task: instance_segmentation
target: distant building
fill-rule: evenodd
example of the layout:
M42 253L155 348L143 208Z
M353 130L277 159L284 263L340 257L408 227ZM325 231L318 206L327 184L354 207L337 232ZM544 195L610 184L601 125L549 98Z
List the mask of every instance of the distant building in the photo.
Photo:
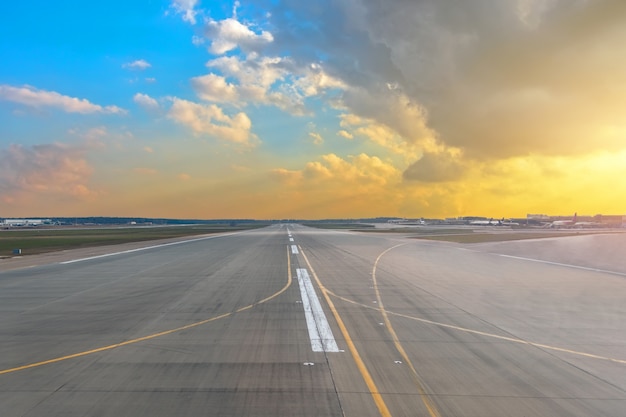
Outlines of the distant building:
M40 226L46 224L50 224L53 222L49 219L6 219L2 221L2 226L7 227L27 227Z

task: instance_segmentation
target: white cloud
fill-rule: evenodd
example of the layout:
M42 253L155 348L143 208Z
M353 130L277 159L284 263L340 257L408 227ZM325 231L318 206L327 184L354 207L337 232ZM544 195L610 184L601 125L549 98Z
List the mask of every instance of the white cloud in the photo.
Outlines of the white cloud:
M294 115L301 115L306 113L304 102L305 98L321 95L330 90L337 90L348 89L347 85L340 80L331 76L318 64L312 64L301 68L289 58L262 56L255 54L250 54L244 59L234 56L225 56L211 60L205 65L209 68L222 74L213 73L192 79L192 83L198 96L208 101L229 103L244 106L250 103L273 105Z
M156 99L153 98L148 95L141 93L136 93L133 98L133 101L145 109L150 110L154 110L160 108L159 104Z
M264 57L256 55L252 55L243 60L236 57L221 57L207 62L206 67L218 69L226 75L237 79L241 85L257 85L266 89L278 82L284 80L289 73L286 67L291 66L287 58L273 57Z
M198 2L198 0L172 0L171 6L177 14L181 14L183 20L192 24L196 24L196 15L199 13L194 9Z
M205 39L202 37L195 35L193 35L192 38L192 44L196 45L194 46L199 46L204 44L205 43Z
M298 78L294 84L306 97L319 95L322 91L331 89L346 90L348 87L346 83L339 79L328 74L320 64L315 64L315 63L308 66L304 72L304 75Z
M354 135L345 130L340 130L336 133L340 136L346 139L348 139L350 140L354 138Z
M204 105L177 98L172 98L173 103L168 113L168 117L177 122L188 127L198 134L206 134L228 142L230 142L247 147L254 147L258 141L257 137L251 131L251 121L245 113L241 112L231 116L226 115L221 108L214 104L208 105Z
M283 82L289 75L288 71L283 67L288 64L284 59L251 55L244 60L234 57L221 57L207 62L207 67L220 71L223 75L213 73L192 79L192 84L199 97L208 101L234 104L242 107L251 103L272 105L294 114L304 114L304 108L301 96L292 88ZM227 77L233 80L233 83L227 81Z
M218 55L222 55L234 49L239 48L246 52L252 52L267 44L271 43L274 39L271 33L263 30L260 34L256 34L247 26L233 18L229 18L219 21L209 21L205 28L206 36L211 40L211 44L209 48L210 52Z
M229 102L236 103L239 99L239 94L237 86L228 83L224 77L214 74L208 74L208 75L192 78L191 82L194 89L200 98L207 101L218 102Z
M125 63L121 66L126 69L137 70L141 70L141 71L151 67L152 66L150 63L143 59L139 59L131 62Z
M269 172L271 176L285 185L299 189L305 189L313 199L317 197L324 199L329 197L335 204L344 201L349 196L366 194L377 195L382 191L385 199L388 199L389 187L394 187L401 183L401 171L391 164L375 156L370 156L363 153L345 158L332 153L321 156L319 160L309 162L300 170L289 170L282 168L274 169ZM359 205L359 202L352 200L349 205ZM314 194L321 194L326 197L321 197Z
M66 112L71 113L89 114L93 113L116 114L126 114L127 111L116 106L102 106L92 103L85 99L80 99L63 95L52 91L39 90L30 86L16 87L8 85L0 85L0 100L4 100L17 103L36 108L47 107L57 108Z
M313 143L316 145L320 145L324 143L324 139L319 133L315 132L310 132L309 135L309 137L313 139Z

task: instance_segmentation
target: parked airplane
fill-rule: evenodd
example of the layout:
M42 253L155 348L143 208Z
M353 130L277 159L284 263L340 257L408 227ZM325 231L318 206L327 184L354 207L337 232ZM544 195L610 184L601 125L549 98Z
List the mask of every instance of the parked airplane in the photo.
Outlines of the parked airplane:
M575 213L573 219L571 220L560 220L554 221L548 226L552 228L567 227L572 227L577 224L577 213Z
M470 225L489 226L519 226L519 223L511 221L512 220L507 220L506 221L504 217L503 218L499 220L493 220L495 219L491 218L488 220L476 220L472 221L469 223Z
M492 217L488 220L474 220L469 222L469 225L488 226L493 226L500 225L504 218L502 220L498 220L494 221Z

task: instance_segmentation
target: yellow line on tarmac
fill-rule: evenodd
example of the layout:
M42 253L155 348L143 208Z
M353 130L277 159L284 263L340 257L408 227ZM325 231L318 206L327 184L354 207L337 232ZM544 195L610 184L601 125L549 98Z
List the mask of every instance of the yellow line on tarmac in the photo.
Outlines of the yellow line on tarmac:
M381 295L377 284L376 271L380 260L385 254L394 249L401 246L407 245L407 243L403 243L389 248L381 253L377 258L374 264L372 274L373 283L379 309L382 315L387 329L392 337L395 346L405 362L409 366L414 381L421 398L431 417L439 417L441 416L435 405L426 391L419 375L416 369L412 363L401 343L390 321L386 310L385 310Z
M149 335L102 347L69 355L38 362L3 370L0 370L0 375L12 373L28 369L64 361L97 353L153 339L196 327L233 315L233 314L247 310L271 300L277 297L287 290L291 286L292 282L291 265L290 260L289 247L287 247L288 269L288 281L282 289L275 293L257 302L238 309L233 312L223 314L204 320L173 329Z
M391 414L368 370L350 336L348 330L335 307L329 295L327 290L320 280L301 247L300 248L300 252L303 256L306 263L316 281L330 308L345 339L346 343L361 374L379 411L380 415L384 417L391 417Z

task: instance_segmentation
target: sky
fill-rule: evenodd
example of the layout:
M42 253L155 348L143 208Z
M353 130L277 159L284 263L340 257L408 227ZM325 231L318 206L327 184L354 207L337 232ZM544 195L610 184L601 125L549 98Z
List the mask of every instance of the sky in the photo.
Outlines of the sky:
M529 213L560 214L626 214L626 2L622 0L247 0L234 1L174 0L85 2L37 0L2 4L0 28L0 217L122 216L209 219L219 218L296 219L351 218L384 216L437 218L476 215L491 217L524 217Z

